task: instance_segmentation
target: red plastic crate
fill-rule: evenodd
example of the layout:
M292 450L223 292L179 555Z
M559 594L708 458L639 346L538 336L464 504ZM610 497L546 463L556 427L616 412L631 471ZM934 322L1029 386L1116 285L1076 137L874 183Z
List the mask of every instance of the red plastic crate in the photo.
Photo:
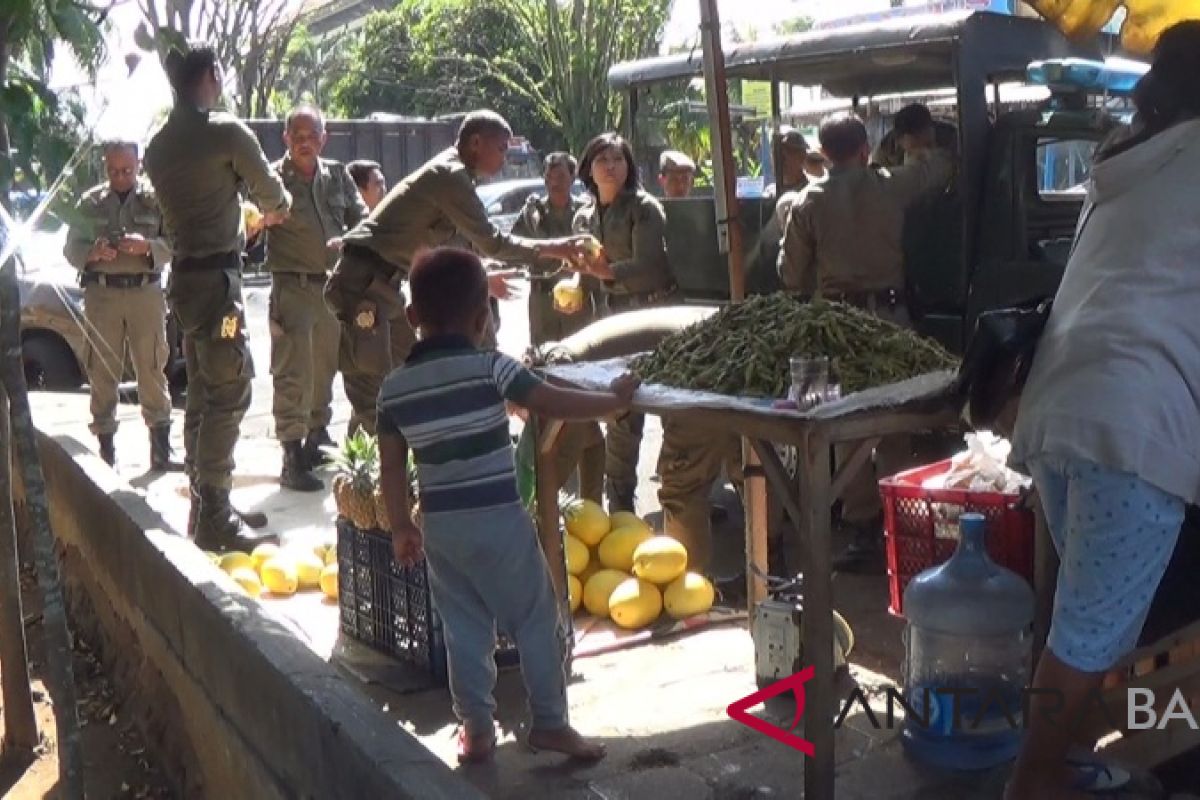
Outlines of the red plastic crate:
M958 489L928 489L921 487L924 481L949 471L952 462L947 460L906 471L880 481L883 506L890 600L889 609L895 616L903 616L903 591L914 576L949 559L957 545L957 515L966 512L982 513L987 519L987 551L994 561L1033 582L1035 521L1032 511L1019 506L1019 495Z

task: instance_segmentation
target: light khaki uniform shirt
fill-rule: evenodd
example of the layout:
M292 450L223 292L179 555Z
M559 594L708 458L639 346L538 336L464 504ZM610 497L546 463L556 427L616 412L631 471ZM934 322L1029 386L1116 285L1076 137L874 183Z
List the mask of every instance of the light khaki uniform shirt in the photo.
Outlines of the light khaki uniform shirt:
M107 262L90 262L90 271L109 274L133 274L159 272L170 259L172 246L165 234L162 217L153 189L147 181L140 179L124 199L106 183L93 187L83 195L77 207L78 219L71 224L63 253L71 265L82 271L89 268L88 254L97 239L108 238L113 246L126 234L136 233L144 237L150 244L150 254L144 257L119 252L114 260Z
M342 236L365 218L369 212L345 166L336 160L319 159L317 169L311 180L307 179L296 167L288 155L271 165L292 197L292 205L289 217L285 222L268 229L266 267L270 272L322 274L331 269L337 261L338 251L327 246L328 241Z
M153 185L162 210L166 228L172 239L175 257L200 257L244 250L245 236L239 189L244 184L251 199L264 214L285 211L290 207L291 199L278 175L272 171L257 139L247 126L230 114L217 111L203 111L188 105L175 105L165 123L153 136L147 148L144 161L145 170Z
M785 288L803 293L828 295L903 289L905 284L902 238L905 210L923 195L945 187L952 175L952 162L946 153L936 150L891 171L864 166L834 167L824 181L809 185L792 204L787 217L779 259L779 273Z
M417 250L445 245L458 233L482 255L506 261L532 262L537 258L536 243L530 240L503 233L491 222L476 192L475 178L463 163L456 148L451 146L392 188L384 199L368 217L344 236L344 243L364 246L406 274Z
M665 212L660 202L645 191L623 191L608 207L594 201L576 213L574 228L577 233L591 233L604 246L615 280L605 282L605 289L613 294L645 294L670 288L674 282L667 257Z
M573 231L574 218L578 211L587 204L586 200L572 196L566 209L552 206L547 198L537 194L530 194L512 229L515 235L531 239L550 239L570 236ZM561 269L562 263L559 259L540 259L530 265L535 275L553 275Z

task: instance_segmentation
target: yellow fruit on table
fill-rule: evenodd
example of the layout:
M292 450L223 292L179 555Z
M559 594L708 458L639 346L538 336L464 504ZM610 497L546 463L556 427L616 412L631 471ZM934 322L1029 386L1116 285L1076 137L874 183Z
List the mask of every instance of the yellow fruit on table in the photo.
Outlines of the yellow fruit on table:
M599 504L590 500L583 499L570 502L562 510L563 519L568 533L590 547L599 544L611 528L609 519Z
M568 534L564 536L564 548L567 570L570 575L578 575L582 573L590 561L590 554L586 545L572 535Z
M261 572L261 577L264 588L273 594L287 596L294 594L298 585L298 578L295 566L291 560L281 557L269 559L263 566Z
M320 587L320 577L325 565L314 554L305 552L297 555L293 560L299 590L316 589Z
M261 593L263 587L257 574L251 567L240 567L233 570L231 574L232 579L239 584L244 591L251 597L258 597Z
M582 601L583 587L579 579L574 575L568 575L568 595L570 610L573 613L577 611L580 606Z
M641 527L649 531L653 530L649 524L632 512L626 511L619 511L612 514L610 518L612 529L628 527Z
M634 575L657 585L666 585L683 575L687 566L687 551L681 543L668 536L661 535L651 537L639 545L634 552L632 570Z
M667 614L676 619L683 619L707 612L712 607L715 596L714 587L708 579L696 573L686 573L670 584L664 592L664 603Z
M322 543L312 545L312 552L323 564L324 562L328 551L333 545Z
M334 565L338 563L337 554L337 549L336 545L331 545L326 552L323 561L327 565Z
M321 571L319 581L322 592L328 597L336 600L338 597L338 566L336 562L325 566Z
M584 584L583 597L583 604L588 612L598 617L607 617L609 613L609 598L615 588L631 577L626 573L620 571L608 569L601 569Z
M271 543L264 543L255 547L251 554L254 562L254 568L259 571L263 564L267 561L277 556L282 552L278 545Z
M585 568L576 576L583 585L586 585L589 579L603 568L599 561L597 554L591 549L589 549L589 560Z
M598 549L598 554L601 562L606 568L628 572L632 569L634 553L638 546L654 536L648 529L630 526L616 529L609 533L601 542Z
M636 629L644 627L657 619L661 613L663 606L663 598L658 588L649 582L635 577L627 579L615 588L609 598L609 610L611 619L620 626L627 629Z
M226 573L231 574L235 569L244 568L255 569L255 562L253 558L245 553L237 551L232 551L221 556L218 564Z

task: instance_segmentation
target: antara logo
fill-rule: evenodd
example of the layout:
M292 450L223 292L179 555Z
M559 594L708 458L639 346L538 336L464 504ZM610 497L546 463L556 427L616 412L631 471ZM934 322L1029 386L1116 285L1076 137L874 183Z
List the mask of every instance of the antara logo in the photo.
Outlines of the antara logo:
M814 755L815 749L812 743L793 733L800 725L805 706L806 694L804 684L814 677L814 667L810 666L801 671L770 685L739 700L728 706L727 713L734 720L752 729L801 752L810 757ZM795 715L790 726L784 729L749 714L748 710L788 691L794 693L796 708Z

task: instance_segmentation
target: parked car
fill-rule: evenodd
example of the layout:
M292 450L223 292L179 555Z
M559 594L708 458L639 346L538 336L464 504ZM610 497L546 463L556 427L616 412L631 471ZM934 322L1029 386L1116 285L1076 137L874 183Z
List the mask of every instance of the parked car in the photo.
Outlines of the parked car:
M22 355L27 383L32 389L69 390L80 388L86 380L86 325L83 315L83 290L79 285L79 272L68 263L63 255L66 227L55 230L37 230L18 252L18 280L21 311ZM180 392L187 386L180 334L173 317L168 316L168 339L170 350L166 372L173 392ZM123 380L133 380L132 366L126 353Z
M504 232L510 232L528 197L532 194L544 194L544 182L540 177L514 180L505 180L484 184L477 187L477 193L487 212L490 219ZM582 182L576 181L572 188L572 194L578 196L586 192Z

